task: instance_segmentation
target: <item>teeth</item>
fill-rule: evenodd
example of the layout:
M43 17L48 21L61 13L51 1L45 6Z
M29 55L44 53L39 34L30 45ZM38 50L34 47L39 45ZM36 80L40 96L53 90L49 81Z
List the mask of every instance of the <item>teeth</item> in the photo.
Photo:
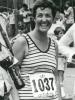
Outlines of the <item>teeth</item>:
M46 27L47 25L48 24L43 24L40 26Z
M43 25L48 25L46 24L40 24Z

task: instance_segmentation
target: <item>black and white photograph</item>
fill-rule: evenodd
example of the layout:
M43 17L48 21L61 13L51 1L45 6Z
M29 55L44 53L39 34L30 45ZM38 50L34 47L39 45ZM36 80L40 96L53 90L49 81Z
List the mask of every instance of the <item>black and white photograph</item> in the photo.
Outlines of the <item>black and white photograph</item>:
M0 0L0 100L75 100L75 0Z

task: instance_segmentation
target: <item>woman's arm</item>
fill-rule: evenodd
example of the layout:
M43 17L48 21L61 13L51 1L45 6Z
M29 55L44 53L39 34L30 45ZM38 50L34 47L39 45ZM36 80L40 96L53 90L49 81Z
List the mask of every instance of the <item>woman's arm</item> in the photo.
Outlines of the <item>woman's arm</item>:
M13 45L12 45L12 50L13 50L14 55L18 60L19 61L19 65L21 65L22 61L25 56L25 55L27 52L28 51L28 45L27 45L27 42L24 36L22 36L21 35L17 39L15 39L14 43L13 43ZM13 82L12 79L11 79L11 82L12 82L12 86L13 86L12 92L11 93L12 93L12 96L13 98L16 98L12 100L19 100L17 98L18 97L18 91L17 92ZM16 92L16 95L15 95ZM10 78L11 78L11 77ZM15 91L15 92L14 91Z

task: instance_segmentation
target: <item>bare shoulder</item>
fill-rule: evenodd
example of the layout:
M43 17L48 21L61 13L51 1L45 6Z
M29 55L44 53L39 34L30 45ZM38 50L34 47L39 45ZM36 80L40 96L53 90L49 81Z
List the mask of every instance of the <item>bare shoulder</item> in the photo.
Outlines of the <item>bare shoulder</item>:
M11 41L12 46L15 44L21 45L19 44L25 44L26 43L26 39L25 36L21 35L23 34L18 34L18 35L14 37Z
M14 54L19 61L20 61L23 56L25 52L28 52L28 44L26 39L25 36L24 36L21 34L17 36L13 39L12 45L12 49Z
M21 43L26 42L26 38L22 35L20 35L16 38L15 42L20 42Z

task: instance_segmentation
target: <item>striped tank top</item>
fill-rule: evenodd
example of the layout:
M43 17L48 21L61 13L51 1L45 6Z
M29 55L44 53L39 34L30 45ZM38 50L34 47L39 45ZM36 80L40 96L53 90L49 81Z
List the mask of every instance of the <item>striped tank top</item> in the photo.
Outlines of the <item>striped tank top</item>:
M21 76L25 82L25 87L19 90L19 94L20 100L31 99L35 99L33 96L32 91L32 90L29 77L28 74L43 73L53 73L56 67L56 62L57 64L56 59L56 55L55 46L55 42L53 40L49 39L49 42L48 49L45 51L44 52L40 50L32 39L27 33L26 35L24 35L28 43L29 47L28 53L23 60L21 67ZM53 96L54 99L51 100L59 100L55 98L57 98L57 93L54 98ZM37 99L39 98L35 98Z

